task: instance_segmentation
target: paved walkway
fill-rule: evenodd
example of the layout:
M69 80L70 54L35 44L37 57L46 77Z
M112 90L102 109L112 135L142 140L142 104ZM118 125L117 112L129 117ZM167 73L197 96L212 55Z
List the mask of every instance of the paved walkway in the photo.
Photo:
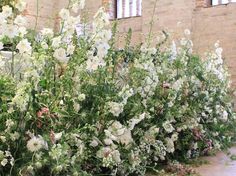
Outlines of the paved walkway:
M209 163L210 164L203 165L195 169L201 176L236 176L236 147L234 147L229 150L231 154L227 155L226 153L222 152L217 153L216 156L214 156L204 157L203 159L208 161ZM230 156L234 155L234 160L231 159Z

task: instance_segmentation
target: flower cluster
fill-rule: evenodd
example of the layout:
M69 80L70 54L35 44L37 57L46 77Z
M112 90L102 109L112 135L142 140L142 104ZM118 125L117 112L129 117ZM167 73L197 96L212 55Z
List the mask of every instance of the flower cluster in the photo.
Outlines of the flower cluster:
M130 46L128 39L125 50L117 50L114 45L115 31L110 29L109 18L102 7L95 15L91 27L85 31L84 35L78 37L75 28L77 24L81 22L80 16L73 17L71 11L76 12L84 7L84 0L71 0L68 8L62 9L59 13L61 22L58 32L46 27L31 34L24 26L26 20L21 14L15 15L11 6L7 5L3 7L0 16L0 142L0 175L20 175L25 176L32 175L43 176L47 173L51 175L71 175L76 176L103 175L145 175L148 169L161 170L163 164L171 163L176 160L184 161L229 146L235 138L235 118L230 97L230 86L229 75L223 63L222 54L223 50L219 47L219 43L215 43L215 51L207 54L204 60L192 54L192 43L189 39L190 31L185 29L185 37L178 41L167 41L152 47L145 43L135 48ZM23 11L25 6L24 0L19 0L14 6L18 13ZM191 173L178 163L173 165L178 172Z

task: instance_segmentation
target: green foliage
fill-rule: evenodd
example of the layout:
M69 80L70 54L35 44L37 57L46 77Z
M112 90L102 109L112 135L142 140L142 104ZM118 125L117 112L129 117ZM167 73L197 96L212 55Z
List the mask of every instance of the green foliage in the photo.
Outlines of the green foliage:
M3 33L0 42L5 43L10 43L13 49L10 58L6 58L1 51L0 64L0 144L0 175L41 176L71 175L75 176L114 175L145 175L148 169L161 174L166 174L162 170L167 163L177 173L193 174L191 168L181 166L177 161L188 162L192 159L230 146L235 139L235 117L230 96L230 83L228 73L223 63L221 54L222 50L219 46L203 60L192 53L192 43L188 36L169 45L166 32L165 38L154 47L149 47L145 43L135 46L131 46L132 30L127 34L125 48L120 50L116 48L115 36L117 29L116 23L111 31L109 27L109 18L101 8L95 16L92 29L88 29L78 38L74 29L77 18L70 16L69 10L63 9L59 14L62 19L60 33L55 33L47 27L38 33L30 31L26 33ZM12 15L4 19L10 23ZM20 28L15 23L10 26ZM4 68L10 66L9 72Z

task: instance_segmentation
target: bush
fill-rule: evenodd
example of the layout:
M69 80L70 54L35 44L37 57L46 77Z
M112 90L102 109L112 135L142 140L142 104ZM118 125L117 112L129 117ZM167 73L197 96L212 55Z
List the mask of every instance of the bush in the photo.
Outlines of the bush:
M2 56L0 61L1 70L10 65L9 73L5 71L1 71L0 86L1 90L0 101L1 110L0 141L0 171L1 175L20 175L24 176L35 175L39 176L56 175L144 175L147 169L159 170L167 162L176 160L185 161L208 153L213 150L227 148L235 138L235 121L229 92L230 88L229 76L223 65L222 50L216 43L216 51L208 54L206 61L191 53L192 42L188 38L188 30L184 38L168 47L158 44L153 48L145 44L133 48L129 46L129 36L127 40L127 45L124 50L117 50L114 46L115 37L109 28L109 20L102 7L95 16L92 29L87 31L78 39L74 29L79 17L71 17L68 9L62 9L60 13L62 23L60 33L55 33L50 29L46 28L39 32L31 44L27 38L27 33L19 23L11 24L11 14L5 17L8 24L1 22L0 26L7 29L12 27L22 30L3 33L1 41L11 42L14 49L10 61L6 62ZM76 1L71 8L84 6L82 0L79 5Z

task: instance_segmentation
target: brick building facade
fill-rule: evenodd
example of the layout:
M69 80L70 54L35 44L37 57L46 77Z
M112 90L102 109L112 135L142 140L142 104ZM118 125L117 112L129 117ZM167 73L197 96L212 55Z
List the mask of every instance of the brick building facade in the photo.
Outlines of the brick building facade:
M200 55L207 51L212 49L215 42L219 40L224 50L224 55L225 61L228 66L232 76L233 86L236 87L236 2L232 2L235 0L229 0L224 4L225 0L217 0L218 5L211 5L213 1L209 0L157 0L157 6L154 15L154 22L153 29L154 33L158 33L163 29L167 30L175 36L181 35L186 27L192 31L192 39L194 43L194 51ZM142 15L128 18L122 18L118 19L120 36L124 36L130 27L133 31L132 43L137 43L143 41L145 37L149 32L149 24L153 17L152 16L155 0L142 0ZM57 12L63 7L67 7L68 0L40 0L38 6L38 21L37 30L44 26L56 28L57 24ZM88 17L92 17L98 8L103 5L108 5L106 4L113 1L111 0L86 0L86 7L84 10ZM35 1L27 0L29 5L26 13L30 21L29 26L33 27L36 21L37 11ZM121 37L119 41L121 46L124 41ZM179 25L181 21L181 28ZM124 2L127 0L121 0Z

